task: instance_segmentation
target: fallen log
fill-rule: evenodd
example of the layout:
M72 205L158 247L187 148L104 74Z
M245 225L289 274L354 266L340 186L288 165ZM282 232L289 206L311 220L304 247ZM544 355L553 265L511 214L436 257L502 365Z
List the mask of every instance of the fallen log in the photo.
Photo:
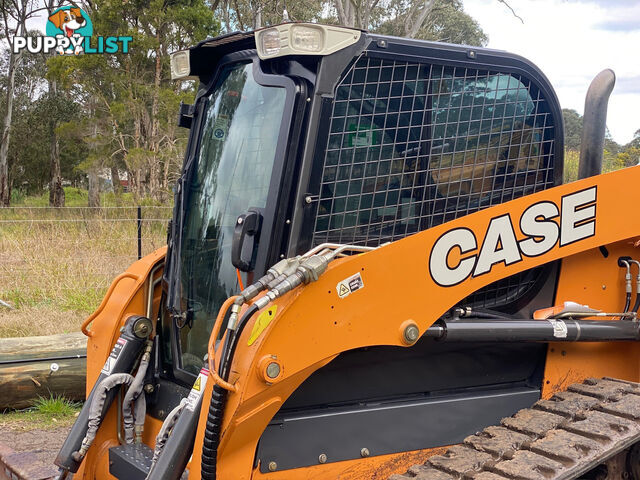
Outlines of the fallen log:
M39 397L62 396L71 400L83 400L85 396L86 358L86 338L81 332L77 333L35 337L12 338L0 339L0 409L22 409L33 405Z

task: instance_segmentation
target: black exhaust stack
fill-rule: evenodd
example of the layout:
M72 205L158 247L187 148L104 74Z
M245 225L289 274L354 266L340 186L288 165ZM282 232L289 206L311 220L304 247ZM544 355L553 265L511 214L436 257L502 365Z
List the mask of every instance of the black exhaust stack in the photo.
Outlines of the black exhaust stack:
M579 179L587 178L601 173L602 168L608 100L615 84L615 75L612 70L606 69L599 73L592 82L586 95L580 158L578 172Z

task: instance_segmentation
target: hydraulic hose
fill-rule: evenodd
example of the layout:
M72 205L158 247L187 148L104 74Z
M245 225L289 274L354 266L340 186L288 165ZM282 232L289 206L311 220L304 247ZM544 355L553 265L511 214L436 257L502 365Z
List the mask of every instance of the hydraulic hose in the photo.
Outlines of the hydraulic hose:
M223 380L215 366L215 344L228 310L230 306L234 305L239 296L232 297L229 297L223 304L220 309L211 334L209 339L208 350L208 362L210 374L216 385L222 385L224 389L234 391L235 387L224 380ZM225 340L225 345L228 338L231 331L228 331ZM221 356L220 365L224 360L224 356Z
M156 443L151 464L149 470L149 474L152 471L165 445L171 430L175 424L186 403L186 399L183 399L166 417L156 437Z
M490 309L475 308L471 308L465 309L459 308L457 312L460 317L470 317L490 319L499 319L510 320L514 318L510 316L501 312L489 310ZM462 310L462 312L459 311Z
M637 313L639 308L640 308L640 262L636 260L631 259L630 258L629 263L635 264L638 268L638 273L636 277L636 295L634 304L631 311L635 313Z
M217 452L220 440L223 417L227 394L227 390L216 384L213 388L204 435L201 462L201 478L208 480L215 480L217 468ZM224 381L228 381L232 361L238 341L248 321L259 309L254 303L245 313L240 320L235 331L229 330L225 338L221 354L220 367L220 375Z
M135 424L140 425L140 421L139 416L142 416L143 420L146 410L146 403L144 395L140 396L143 389L144 378L146 374L150 360L150 354L152 343L148 340L137 372L131 385L125 394L122 407L123 420L125 437L125 443L130 444L134 442L134 418L132 406L133 402L136 402L135 414ZM144 403L145 409L141 410ZM144 419L141 424L144 425Z
M120 385L130 385L134 379L130 374L124 373L115 373L102 380L97 388L90 407L87 433L82 441L81 448L72 454L74 460L79 462L83 459L96 436L97 432L102 420L103 409L108 392L113 388Z
M625 280L625 289L626 293L625 298L625 304L623 312L624 313L628 312L630 304L631 299L632 285L631 280L630 263L622 258L618 260L618 265L626 269Z
M625 300L625 304L623 312L624 313L628 312L629 310L631 298L631 293L626 293Z

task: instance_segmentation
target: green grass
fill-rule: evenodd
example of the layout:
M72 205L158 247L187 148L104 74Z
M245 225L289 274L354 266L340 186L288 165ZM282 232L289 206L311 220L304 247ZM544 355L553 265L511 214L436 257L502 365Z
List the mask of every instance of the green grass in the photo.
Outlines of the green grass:
M157 201L148 197L140 198L136 199L132 193L124 193L117 195L112 192L104 192L100 194L100 205L104 207L125 206L135 206L139 205L146 206L155 206L162 205ZM49 206L49 193L45 192L39 195L31 196L26 196L18 190L13 190L11 204L13 206L40 207L45 207ZM70 207L84 207L88 206L88 190L68 186L64 188L65 194L65 206Z
M5 412L0 416L0 426L6 426L23 430L42 429L49 429L72 425L83 404L77 402L73 402L61 396L50 396L49 398L39 397L34 406L25 410Z
M55 396L52 395L48 398L39 396L33 408L33 412L43 415L48 415L62 418L74 415L79 409L81 405L81 403L73 402L59 395Z

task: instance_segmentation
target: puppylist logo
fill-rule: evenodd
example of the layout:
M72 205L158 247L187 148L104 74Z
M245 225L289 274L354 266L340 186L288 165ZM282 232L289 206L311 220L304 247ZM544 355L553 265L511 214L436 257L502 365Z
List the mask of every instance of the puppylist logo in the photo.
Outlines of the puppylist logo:
M108 53L128 53L132 37L126 36L93 37L93 26L91 20L85 11L75 6L61 6L49 15L46 25L46 36L14 37L13 44L13 53L19 54L24 49L31 53L48 53L55 50L60 55L70 55Z

